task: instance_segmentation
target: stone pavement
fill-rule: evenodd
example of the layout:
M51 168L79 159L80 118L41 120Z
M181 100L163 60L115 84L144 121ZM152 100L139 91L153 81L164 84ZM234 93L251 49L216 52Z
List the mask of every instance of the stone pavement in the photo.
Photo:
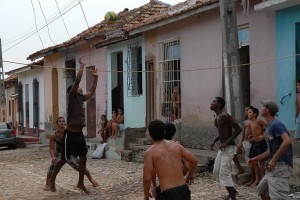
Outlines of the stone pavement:
M87 195L75 188L78 178L78 173L66 164L57 176L56 187L57 191L55 193L43 190L45 183L47 169L50 164L50 158L47 146L38 146L32 145L25 149L7 150L0 150L0 175L1 179L0 184L0 200L30 200L53 199L71 199L116 200L143 200L142 175L143 164L139 163L125 162L120 160L102 159L94 159L88 158L87 166L95 180L99 183L99 187L94 188L87 178L85 182L88 189L91 190L91 195ZM226 190L220 187L217 181L212 177L211 173L197 174L195 182L190 188L192 192L192 200L219 200L227 194ZM238 186L236 188L242 196L237 199L242 200L253 200L260 199L254 194L255 188L251 187Z

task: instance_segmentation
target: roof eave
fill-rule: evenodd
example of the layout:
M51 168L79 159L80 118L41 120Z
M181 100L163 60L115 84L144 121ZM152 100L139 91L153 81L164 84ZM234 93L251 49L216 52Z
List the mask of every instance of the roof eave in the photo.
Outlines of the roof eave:
M204 12L217 8L219 8L219 2L205 6L199 8L194 10L189 11L185 12L187 13L181 14L180 13L174 16L172 16L166 19L164 19L158 22L154 22L150 24L140 27L137 28L130 31L129 32L129 36L141 33L158 28L162 26L170 24L184 19L201 13Z
M120 42L124 41L138 37L142 36L142 33L138 34L137 34L129 36L128 35L116 38L112 38L108 40L99 42L92 45L92 47L98 48L102 48L106 46L114 44Z

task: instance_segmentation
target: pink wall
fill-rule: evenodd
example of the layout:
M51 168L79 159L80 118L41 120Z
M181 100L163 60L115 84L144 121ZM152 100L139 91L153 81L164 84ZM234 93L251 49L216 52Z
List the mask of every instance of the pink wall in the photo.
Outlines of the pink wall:
M219 9L215 9L201 14L196 17L191 17L186 20L162 27L145 35L146 48L146 57L157 58L157 42L171 39L180 38L181 58L181 79L182 123L191 124L197 123L206 124L211 124L213 119L213 113L210 109L210 103L215 96L223 96L222 59L222 38ZM275 57L274 22L274 14L265 12L254 12L252 6L248 15L243 15L241 6L238 3L237 7L238 25L249 24L250 46L250 63L271 59ZM267 98L275 98L276 93L275 88L275 66L274 61L258 64L252 64L250 67L251 91L251 104L260 108L259 100ZM158 60L156 59L156 64L158 67ZM185 70L193 70L191 71L183 71Z

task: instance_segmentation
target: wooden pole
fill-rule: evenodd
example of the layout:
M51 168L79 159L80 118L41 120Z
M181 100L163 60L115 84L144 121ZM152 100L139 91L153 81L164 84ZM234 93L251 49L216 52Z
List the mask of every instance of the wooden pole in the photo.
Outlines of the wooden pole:
M238 121L241 122L244 120L244 107L242 86L241 73L240 63L238 47L237 22L236 18L235 5L235 0L220 0L220 13L222 28L222 43L223 59L224 75L225 95L227 112Z

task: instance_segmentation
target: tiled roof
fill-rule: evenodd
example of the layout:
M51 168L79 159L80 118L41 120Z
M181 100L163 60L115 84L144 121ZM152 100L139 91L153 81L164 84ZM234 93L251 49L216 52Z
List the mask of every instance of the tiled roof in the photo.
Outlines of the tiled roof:
M179 3L173 6L163 2L156 0L150 0L150 2L142 6L129 11L128 8L121 12L117 14L118 20L113 24L108 24L104 20L92 27L82 32L76 36L67 41L57 45L49 47L45 49L36 52L30 55L27 59L36 59L42 56L47 53L56 52L60 51L71 46L75 46L90 39L95 38L97 42L95 44L103 43L116 42L128 38L128 32L138 28L159 22L172 17L186 13L192 10L213 4L219 2L219 0L188 0L184 2Z
M31 63L22 67L6 72L5 74L11 76L18 73L32 69L37 68L43 67L44 63L44 59L34 62Z
M17 75L12 75L10 76L6 78L5 78L4 82L15 81L19 80L18 79Z
M117 14L117 20L114 24L109 24L104 20L90 28L80 33L76 36L67 41L57 45L49 47L45 49L36 52L30 55L27 59L36 59L42 56L47 53L53 52L57 52L72 45L73 46L79 43L92 38L98 37L104 39L115 32L122 31L123 28L130 27L134 26L135 24L139 24L149 18L158 14L162 11L167 9L171 5L155 0L151 0L150 2L138 8L131 10L125 9L121 12Z

